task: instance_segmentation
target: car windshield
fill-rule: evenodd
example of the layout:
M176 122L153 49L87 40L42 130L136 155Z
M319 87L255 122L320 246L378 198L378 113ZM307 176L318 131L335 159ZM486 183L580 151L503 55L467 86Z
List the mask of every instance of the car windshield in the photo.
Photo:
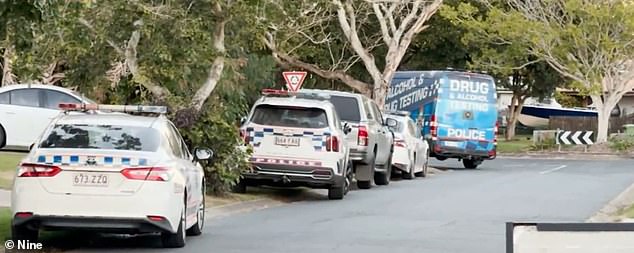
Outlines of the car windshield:
M358 102L355 98L351 97L339 96L330 96L330 101L334 106L341 120L346 121L357 122L361 120Z
M124 126L102 125L68 124L57 124L43 140L40 144L39 148L64 148L118 150L141 151L156 151L160 143L160 136L157 130L146 127Z
M286 127L311 128L324 128L328 126L328 121L327 116L324 110L316 108L292 107L288 106L260 105L255 108L253 116L251 121L256 124Z

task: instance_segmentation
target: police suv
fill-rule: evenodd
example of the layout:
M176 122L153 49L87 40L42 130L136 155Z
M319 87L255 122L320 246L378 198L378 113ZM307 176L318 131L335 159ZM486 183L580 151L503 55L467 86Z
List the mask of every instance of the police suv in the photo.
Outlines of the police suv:
M163 114L167 111L165 107L155 106L137 106L82 104L60 104L60 108L66 111L55 118L39 138L17 169L12 192L12 232L14 240L38 240L39 230L89 230L130 234L159 232L162 236L162 242L165 247L184 247L186 235L201 235L204 226L205 190L204 173L199 161L211 159L213 152L205 148L195 148L193 157L176 128ZM159 116L135 116L121 112L159 113Z
M352 130L347 125L343 125L334 107L329 101L327 96L305 93L292 94L285 91L267 89L263 91L263 96L254 105L248 117L244 119L240 131L245 144L253 147L253 152L250 158L251 169L243 174L241 179L236 188L237 192L245 192L247 186L256 185L287 186L291 187L304 186L327 189L329 199L341 199L347 194L352 177L352 171L348 145L345 140L345 136Z

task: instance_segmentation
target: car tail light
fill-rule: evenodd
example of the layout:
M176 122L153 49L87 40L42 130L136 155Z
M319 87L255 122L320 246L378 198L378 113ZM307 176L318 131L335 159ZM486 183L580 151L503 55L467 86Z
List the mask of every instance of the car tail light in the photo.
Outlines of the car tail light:
M31 212L19 212L15 214L15 217L18 218L28 218L33 216L33 213Z
M326 140L326 150L330 152L339 152L339 142L337 137L335 136L328 136Z
M156 221L158 222L162 221L165 221L166 219L165 217L152 215L149 215L146 217L152 221Z
M397 147L405 147L406 149L407 145L406 142L402 139L395 139L394 141L394 145Z
M18 177L52 177L58 174L61 170L59 167L50 165L24 163L21 164L17 173Z
M499 127L499 121L496 121L496 124L494 130L494 145L497 145L497 139Z
M359 126L358 129L358 145L361 146L368 146L368 134L367 127L365 126Z
M245 144L249 144L249 136L247 131L243 129L241 129L240 132L240 136L241 138Z
M168 169L159 167L144 167L142 168L127 168L122 170L121 173L127 178L133 180L158 181L169 181L171 177Z
M436 139L438 134L438 126L437 122L436 115L431 115L430 124L430 131L432 138L432 139Z

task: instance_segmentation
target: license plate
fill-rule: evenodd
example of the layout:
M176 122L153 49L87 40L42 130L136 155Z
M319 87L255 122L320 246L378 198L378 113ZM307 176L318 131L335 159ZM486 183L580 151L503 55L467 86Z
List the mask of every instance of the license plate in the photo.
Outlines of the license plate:
M107 187L109 183L109 180L108 175L104 174L92 173L75 173L73 176L73 185L76 186L80 186L103 187Z
M445 146L450 147L460 147L460 142L450 141L445 141L444 144Z
M300 138L298 137L284 137L276 136L275 139L275 143L276 145L285 146L299 146L300 144Z

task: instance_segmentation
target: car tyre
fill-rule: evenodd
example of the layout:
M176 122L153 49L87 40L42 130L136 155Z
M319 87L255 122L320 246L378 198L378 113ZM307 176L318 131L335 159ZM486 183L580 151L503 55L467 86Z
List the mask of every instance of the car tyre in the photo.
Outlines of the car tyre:
M408 167L408 171L403 171L402 174L402 178L405 179L410 180L415 178L416 177L414 172L416 159L416 153L414 156L414 160L410 162L409 166Z
M352 173L351 172L351 166L349 163L344 173L344 177L342 181L342 185L334 186L328 189L328 198L332 200L338 200L343 199L345 195L349 192L351 180Z
M479 165L476 160L472 159L463 159L463 164L466 169L476 169L478 166Z
M6 144L6 134L2 125L0 125L0 148L3 148Z
M39 237L39 230L34 230L22 225L23 226L12 226L11 233L12 231L12 239L13 241L17 241L19 240L24 241L28 240L29 241L34 242L38 241Z
M426 177L428 173L429 164L428 166L429 160L429 151L428 154L424 164L423 165L423 170L414 174L418 177Z
M385 172L375 172L374 177L374 179L377 185L389 185L391 175L391 171L392 165L391 167L392 162L393 152L391 152L388 160L384 166L386 170Z
M194 236L196 236L201 235L204 228L205 216L205 188L203 185L202 196L202 202L199 206L199 208L197 212L197 221L191 228L187 230L187 235Z
M247 189L247 186L245 180L241 178L236 184L232 186L232 192L237 193L242 193L240 194L246 193Z
M167 248L181 248L185 246L186 233L185 229L186 225L186 205L185 203L182 210L182 214L180 219L178 228L176 233L166 232L162 233L161 236L163 246Z
M371 179L366 181L361 181L357 180L357 187L360 189L368 189L372 188L373 183L372 180L373 177L371 175ZM376 165L376 150L369 166L373 173Z

